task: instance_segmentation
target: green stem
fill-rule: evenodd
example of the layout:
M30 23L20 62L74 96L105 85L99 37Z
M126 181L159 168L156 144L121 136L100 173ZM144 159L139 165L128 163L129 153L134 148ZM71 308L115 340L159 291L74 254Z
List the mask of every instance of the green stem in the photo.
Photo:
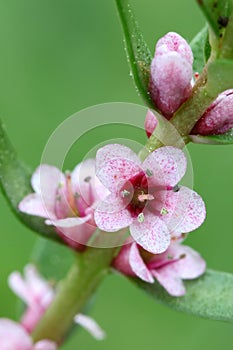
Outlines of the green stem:
M44 339L49 339L59 344L63 341L73 322L73 319L76 314L80 313L89 298L94 292L105 275L108 273L109 267L115 253L116 248L107 249L103 248L89 248L77 257L66 278L62 281L58 292L53 302L38 324L32 335L34 342Z

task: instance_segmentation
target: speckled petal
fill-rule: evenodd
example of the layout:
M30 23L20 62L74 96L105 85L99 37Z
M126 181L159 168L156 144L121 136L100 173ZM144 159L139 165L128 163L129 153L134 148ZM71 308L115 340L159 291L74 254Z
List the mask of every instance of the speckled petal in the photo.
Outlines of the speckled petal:
M136 243L132 243L129 254L129 262L131 267L134 272L138 277L146 282L153 283L154 281L154 279L151 273L148 269L141 256L138 248Z
M188 188L181 186L179 191L175 192L169 191L167 194L166 205L168 210L168 214L161 216L163 220L167 225L171 233L175 235L179 235L181 233L187 233L192 231L198 228L202 224L205 219L206 215L205 205L201 197L195 192Z
M118 159L118 158L122 159L126 159L138 165L142 164L141 163L138 157L129 147L119 144L110 144L101 148L97 151L96 158L96 168L98 169L105 165L105 163L113 159Z
M127 227L132 223L133 219L128 211L129 210L123 209L119 211L115 212L113 212L101 211L100 208L97 208L94 215L95 220L97 227L98 227L102 230L109 232L115 232L123 228Z
M150 170L154 174L149 179L151 183L163 186L175 186L181 179L184 175L186 170L187 165L187 161L184 152L177 148L170 146L166 146L158 149L151 153L146 159L143 163L143 167L144 171Z
M145 213L143 222L139 222L136 218L130 227L130 231L132 236L138 244L142 246L146 250L152 253L156 254L164 252L169 246L171 237L167 228L163 221L158 217L150 213Z
M97 168L97 175L100 180L104 186L112 192L117 192L122 187L125 182L138 173L142 170L140 166L130 160L128 160L124 158L116 158L114 159L109 160L101 167Z
M166 290L170 295L178 297L178 296L182 296L186 293L185 287L180 277L171 270L169 265L168 265L158 270L153 270L151 271L153 275L157 280Z

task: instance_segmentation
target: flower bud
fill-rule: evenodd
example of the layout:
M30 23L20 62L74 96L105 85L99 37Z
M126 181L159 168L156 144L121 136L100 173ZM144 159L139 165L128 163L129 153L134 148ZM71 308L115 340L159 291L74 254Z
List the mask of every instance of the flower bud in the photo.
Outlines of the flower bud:
M144 125L146 133L148 137L149 138L153 133L158 124L158 120L157 119L153 113L152 111L148 110L148 112L147 112Z
M223 91L217 98L209 107L193 128L191 134L197 134L205 136L209 135L213 135L222 134L226 132L233 127L233 89Z
M151 66L149 90L153 101L167 119L171 118L173 114L180 106L191 94L192 85L191 84L193 71L192 70L193 56L191 48L185 40L181 36L176 33L170 32L160 39L157 43L154 57Z

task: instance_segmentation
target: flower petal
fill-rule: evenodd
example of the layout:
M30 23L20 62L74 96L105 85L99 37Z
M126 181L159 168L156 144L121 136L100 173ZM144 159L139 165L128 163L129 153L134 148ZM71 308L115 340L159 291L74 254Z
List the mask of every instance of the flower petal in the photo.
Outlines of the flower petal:
M65 179L63 173L57 168L53 166L45 164L41 164L35 171L32 176L31 182L33 190L37 193L41 193L45 194L49 192L51 196L55 195L57 187L59 183L64 182Z
M128 210L124 209L114 212L108 211L104 211L100 206L95 210L94 217L97 227L98 227L102 230L109 232L115 232L123 228L127 227L132 223L133 219L130 214Z
M12 291L24 301L26 305L31 305L34 303L34 299L31 294L29 289L28 288L26 283L19 272L17 271L15 271L10 274L8 278L8 284Z
M186 293L185 287L180 277L176 274L170 269L170 265L168 265L158 270L153 270L151 271L153 275L158 281L166 290L170 295L175 296L182 296Z
M54 209L54 202L52 206L45 205L45 203L42 198L41 194L33 193L32 193L23 198L24 199L20 202L18 207L20 211L25 213L28 214L38 216L45 218L55 218Z
M108 192L101 182L100 182L95 173L96 172L95 167L96 163L94 159L88 159L83 161L83 162L76 166L71 175L72 179L73 193L80 195L86 207L92 205L94 201L105 198Z
M119 252L113 261L112 264L115 269L128 276L135 276L135 274L131 267L129 263L129 254L131 249L131 245L132 239L130 236L124 243Z
M33 350L57 350L57 345L53 341L47 340L42 340L38 342L33 346Z
M206 214L205 205L201 197L195 192L183 186L181 186L178 192L169 191L167 194L165 205L168 211L167 215L162 216L163 220L167 225L172 234L177 235L181 233L187 233L192 231L199 227L203 222L205 218Z
M1 350L17 349L18 350L32 350L32 342L29 336L20 324L8 319L1 318L0 321L0 346Z
M97 340L103 340L106 336L105 332L104 331L97 323L94 319L86 315L80 314L79 314L74 317L75 324L76 323L80 325L85 329Z
M89 220L90 220L91 216L89 215L85 216L87 217L72 217L63 219L55 220L47 220L44 222L48 225L52 225L56 227L62 228L66 228L75 227L81 225Z
M141 167L137 164L131 161L124 158L116 158L114 159L108 160L108 161L104 163L102 167L98 167L97 170L97 176L104 186L112 192L116 192L119 191L125 182L138 173L142 171Z
M144 213L144 222L139 222L136 218L133 222L130 227L130 231L132 236L138 244L142 246L146 250L152 253L156 254L164 252L168 247L170 243L171 237L167 228L163 221L158 217L150 213Z
M103 147L97 151L96 158L96 168L98 169L104 166L106 162L109 162L110 160L119 158L122 159L126 159L138 165L142 164L141 163L138 157L130 148L120 144L110 144Z
M198 121L191 132L191 134L210 135L227 133L226 132L233 127L233 107L232 109L233 101L233 90L231 89L225 91L218 96L216 100L212 103L203 115Z
M85 244L86 245L90 237L96 229L96 225L92 221L92 215L90 214L84 217L77 217L69 218L58 220L47 220L45 224L51 225L55 225L60 235L67 244L73 247L78 249L83 250Z
M132 269L137 276L146 282L153 283L154 283L154 279L151 273L144 262L141 256L138 248L136 243L132 243L129 254L129 262Z
M206 264L204 260L200 255L200 254L191 248L187 246L178 244L174 244L169 250L169 254L171 254L178 261L176 261L169 265L169 267L173 273L178 275L180 278L185 279L193 279L198 277L202 275L204 272L206 268Z
M145 126L146 133L148 138L152 135L158 124L158 121L154 114L151 110L148 110L147 114L146 115L144 126Z
M143 168L145 171L150 170L153 174L149 179L151 183L151 186L155 185L166 186L175 186L181 179L184 175L186 170L187 165L187 161L184 152L177 148L170 146L166 146L158 149L151 153L146 159L143 163Z

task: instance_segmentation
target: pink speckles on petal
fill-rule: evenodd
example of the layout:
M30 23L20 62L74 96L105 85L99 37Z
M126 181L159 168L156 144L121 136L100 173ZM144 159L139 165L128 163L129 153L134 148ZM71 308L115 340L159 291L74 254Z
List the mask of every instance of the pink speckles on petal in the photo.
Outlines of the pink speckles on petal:
M129 148L123 145L119 144L110 144L103 147L97 151L96 158L96 168L98 169L105 165L106 162L108 162L113 159L118 159L118 158L127 160L137 164L138 165L140 165L140 161L137 155Z
M171 237L167 228L163 221L156 216L150 213L145 213L143 222L139 222L136 218L133 222L130 227L130 231L132 236L138 244L142 246L146 250L152 253L156 254L164 252L168 247L170 243Z
M141 167L135 163L126 159L121 158L117 158L107 161L103 166L99 168L97 168L97 175L104 186L106 186L110 191L114 191L120 190L120 189L124 183L136 174L140 172L141 171Z
M201 197L195 192L185 187L181 186L179 192L170 194L175 200L173 204L173 211L171 215L164 216L163 219L170 229L173 234L177 234L190 232L194 230L200 226L204 222L206 215L205 205Z
M154 114L151 110L148 110L145 120L145 126L146 133L148 137L148 138L152 135L158 124L158 121Z
M128 211L129 210L124 209L115 212L101 211L101 208L97 208L94 214L95 221L97 226L101 229L108 232L115 232L123 228L127 227L132 223L133 219Z
M129 262L132 269L137 276L146 282L151 283L155 282L154 281L154 279L151 273L144 262L141 256L140 257L140 253L136 243L133 243L131 246L129 254Z
M143 167L145 171L148 169L152 172L154 176L150 178L151 182L163 186L175 186L181 179L184 175L186 170L187 165L187 161L184 153L180 149L169 146L165 146L167 147L162 147L158 149L149 155L143 163Z
M186 291L183 283L180 277L172 271L171 270L169 265L166 266L158 270L153 270L152 273L153 275L158 281L167 291L170 295L178 297L184 295Z

